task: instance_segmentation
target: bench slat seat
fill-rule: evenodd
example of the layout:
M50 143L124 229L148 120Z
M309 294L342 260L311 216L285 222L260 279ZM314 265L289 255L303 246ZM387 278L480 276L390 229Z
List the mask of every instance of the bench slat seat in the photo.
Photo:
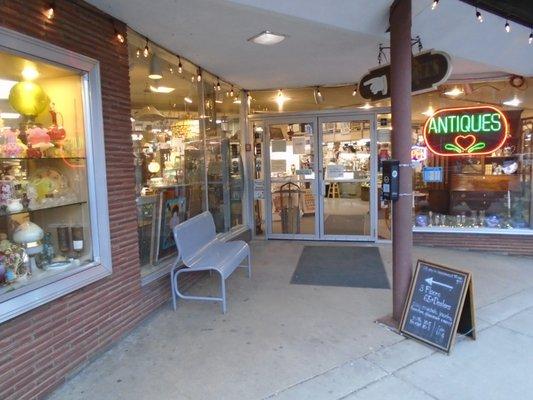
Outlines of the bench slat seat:
M251 277L251 264L250 249L247 243L243 241L235 241L225 242L217 238L214 222L211 214L206 211L174 227L173 231L178 253L178 259L171 272L171 282L173 306L176 310L176 296L185 299L216 301L222 302L222 312L226 312L225 280L231 275L236 268L241 267L247 268L249 277ZM185 295L180 292L178 279L181 274L195 271L215 271L220 275L221 289L221 297L210 297ZM249 259L247 265L240 265L245 258ZM186 268L181 268L181 261Z

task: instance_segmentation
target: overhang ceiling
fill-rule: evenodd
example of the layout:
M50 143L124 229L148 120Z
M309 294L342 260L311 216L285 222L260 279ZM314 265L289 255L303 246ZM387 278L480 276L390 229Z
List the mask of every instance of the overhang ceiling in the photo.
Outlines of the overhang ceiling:
M319 85L330 85L357 82L366 71L377 65L377 47L379 43L388 44L388 13L391 0L290 0L151 0L87 0L92 4L126 23L134 29L171 51L189 59L203 68L244 88L257 89ZM452 56L454 76L476 75L499 71L528 76L533 75L532 47L527 44L529 29L514 24L510 33L505 33L502 18L485 13L485 22L481 24L476 21L473 7L458 0L441 1L436 10L431 10L432 0L413 0L413 35L419 34L426 49L434 48L448 52ZM261 46L246 41L265 29L289 35L286 40L275 46Z

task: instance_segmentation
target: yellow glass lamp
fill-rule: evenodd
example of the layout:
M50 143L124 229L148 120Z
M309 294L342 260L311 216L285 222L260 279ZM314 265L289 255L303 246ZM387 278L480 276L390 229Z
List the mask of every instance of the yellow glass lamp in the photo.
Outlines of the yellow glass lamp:
M41 87L36 83L27 81L23 81L16 84L11 88L9 96L9 103L16 111L25 116L34 117L44 111L50 102L49 98Z

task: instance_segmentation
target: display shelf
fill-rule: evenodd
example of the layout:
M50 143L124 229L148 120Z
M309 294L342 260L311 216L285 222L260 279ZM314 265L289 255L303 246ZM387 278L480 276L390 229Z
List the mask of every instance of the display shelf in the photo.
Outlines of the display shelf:
M68 202L63 204L29 209L29 208L20 211L14 212L8 212L0 211L0 217L7 216L11 216L15 215L28 213L41 211L54 209L71 206L78 205L86 204L88 202L86 201L76 201L74 202Z
M87 158L83 157L45 157L31 158L25 157L21 158L11 157L3 157L5 158L0 158L0 162L9 161L20 161L41 160L84 160Z

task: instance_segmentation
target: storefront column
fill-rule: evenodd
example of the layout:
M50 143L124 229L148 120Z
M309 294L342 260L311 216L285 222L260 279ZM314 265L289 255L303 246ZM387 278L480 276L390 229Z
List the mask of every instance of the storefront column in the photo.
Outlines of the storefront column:
M249 122L248 118L250 107L250 102L249 91L245 90L241 90L240 96L241 100L240 113L240 137L242 145L241 150L241 154L243 162L243 186L243 224L253 230L254 225L253 220L254 216L253 201L253 167L253 138L250 134L248 127Z
M412 172L410 164L411 160L411 18L411 0L396 0L391 7L390 12L391 75L391 90L392 134L392 156L400 162L399 200L394 203L393 210L393 318L396 322L400 321L404 304L408 291L412 274Z

